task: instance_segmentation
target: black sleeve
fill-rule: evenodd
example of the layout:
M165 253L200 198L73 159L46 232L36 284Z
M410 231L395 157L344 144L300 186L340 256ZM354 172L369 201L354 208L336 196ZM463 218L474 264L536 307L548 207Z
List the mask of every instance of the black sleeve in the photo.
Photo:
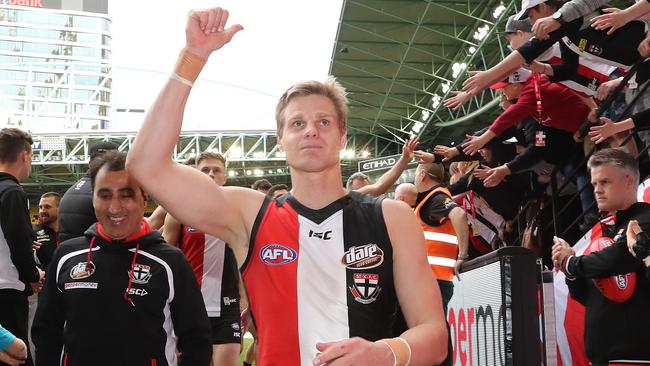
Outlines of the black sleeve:
M452 199L443 192L439 192L428 199L426 203L423 206L420 212L421 219L427 224L431 226L439 226L446 219L453 208L459 207Z
M600 278L638 271L643 265L641 261L632 256L627 247L626 240L622 238L610 246L599 251L593 252L587 255L573 257L568 260L566 267L568 274L574 276L581 278Z
M565 281L569 290L570 296L583 305L586 305L587 289L587 285L584 279L580 278L570 279L567 278Z
M557 82L570 79L574 77L578 71L579 61L579 55L569 49L564 43L560 42L561 55L562 59L562 64L555 64L551 65L554 75L548 79L553 82Z
M51 262L48 268L43 290L38 299L38 303L32 327L32 337L36 351L36 366L59 366L63 347L63 331L65 320L62 292L58 287L56 281L56 272L58 263L61 257L61 250L57 249Z
M552 45L563 37L567 35L576 33L580 28L583 22L583 18L581 17L562 25L556 30L550 33L549 34L549 38L545 40L541 40L536 38L532 38L516 50L524 57L527 64L529 64L552 46Z
M456 148L459 154L451 159L448 160L448 162L452 162L467 161L481 160L481 158L479 154L473 155L468 155L464 153L462 146L463 143L467 141L467 139L460 144L456 146Z
M650 129L650 109L646 109L646 110L639 112L635 114L631 117L634 123L636 131Z
M3 224L2 228L10 251L10 256L13 263L16 267L18 271L20 281L27 283L35 282L39 282L39 275L33 255L32 244L34 236L29 217L26 194L19 187L7 189L2 195L1 201L0 220Z
M182 355L182 364L187 365L207 366L211 364L212 346L211 331L205 305L195 276L187 260L180 256L174 271L174 299L170 305L171 316L175 332L178 337L178 348Z
M461 177L458 181L450 185L448 188L452 196L466 192L469 190L469 178L471 173L467 173Z
M512 174L516 174L524 171L532 167L538 162L542 160L543 156L543 147L537 147L533 145L530 145L520 154L516 156L513 160L506 164L510 170Z
M483 160L479 154L472 155L468 155L464 153L462 145L470 140L465 138L462 142L455 146L456 150L458 151L458 155L453 158L449 160L449 162L468 161ZM486 127L471 133L475 136L479 136L489 129Z

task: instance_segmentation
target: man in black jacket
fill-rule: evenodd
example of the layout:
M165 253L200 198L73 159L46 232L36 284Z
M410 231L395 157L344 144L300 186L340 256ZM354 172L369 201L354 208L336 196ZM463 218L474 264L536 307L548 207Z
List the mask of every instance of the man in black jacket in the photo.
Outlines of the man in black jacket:
M554 237L553 258L555 267L565 273L571 296L585 306L585 348L587 356L594 366L607 365L611 362L621 360L650 361L650 336L647 331L650 327L650 314L647 310L650 305L650 283L645 276L645 267L642 261L634 257L628 250L626 232L630 221L636 220L644 231L650 230L650 204L637 201L636 195L639 177L638 165L634 157L622 150L609 148L598 151L589 160L588 165L599 211L611 214L592 230L592 243L590 247L591 254L577 256L564 240ZM612 244L599 251L595 244L604 238ZM612 281L611 276L615 276L615 286L608 285L606 281Z
M83 236L85 231L94 223L97 221L93 207L92 200L93 195L90 178L87 174L70 187L61 199L59 209L59 243L77 237ZM95 159L102 156L105 152L118 149L118 145L109 141L101 141L91 147L89 154L90 156L90 163Z
M182 252L173 246L166 244L158 232L152 231L143 216L146 203L146 195L125 170L125 153L111 151L91 163L90 177L93 188L93 203L98 222L90 227L82 237L73 239L58 248L50 265L44 291L40 298L32 331L37 353L37 365L59 365L63 356L65 365L153 365L162 366L178 364L176 349L180 352L183 365L209 366L212 351L208 319L196 278Z
M39 268L46 269L50 262L55 249L58 245L59 219L59 207L61 198L59 194L55 192L46 192L41 197L39 201L39 223L32 226L36 235L36 239L33 246L36 252Z
M28 177L31 169L32 150L31 146L33 142L30 135L18 129L12 128L3 128L0 132L0 324L20 339L27 340L28 308L27 295L32 291L39 292L44 273L36 267L32 251L32 231L29 217L27 196L18 182ZM31 365L32 361L29 357L24 365Z

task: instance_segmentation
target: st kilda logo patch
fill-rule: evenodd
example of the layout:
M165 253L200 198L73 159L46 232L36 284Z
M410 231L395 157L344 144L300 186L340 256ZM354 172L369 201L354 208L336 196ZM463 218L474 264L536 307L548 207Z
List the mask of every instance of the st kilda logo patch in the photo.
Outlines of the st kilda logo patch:
M347 251L345 253L341 261L347 268L355 270L368 269L377 267L383 263L384 257L383 251L377 244L368 244L356 247L354 246Z
M375 301L379 295L381 288L378 284L379 282L379 275L375 274L361 273L354 273L353 278L354 284L348 288L356 301L362 304L369 304Z
M90 262L80 262L73 267L70 272L70 278L75 280L87 278L91 276L95 271L96 267L92 261Z
M147 284L152 275L150 271L150 266L136 263L133 268L132 272L131 277L132 282L136 284Z

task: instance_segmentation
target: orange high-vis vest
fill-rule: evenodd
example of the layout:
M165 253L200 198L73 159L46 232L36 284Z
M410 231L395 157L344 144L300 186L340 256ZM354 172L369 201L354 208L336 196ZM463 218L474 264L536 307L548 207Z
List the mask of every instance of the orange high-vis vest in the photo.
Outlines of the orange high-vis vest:
M424 234L427 252L428 262L437 279L452 281L454 274L454 266L457 259L459 250L458 245L458 239L450 219L444 217L440 226L431 226L425 223L420 217L420 210L430 197L441 191L451 199L451 195L448 189L441 187L437 187L430 192L415 208L415 213L421 224Z

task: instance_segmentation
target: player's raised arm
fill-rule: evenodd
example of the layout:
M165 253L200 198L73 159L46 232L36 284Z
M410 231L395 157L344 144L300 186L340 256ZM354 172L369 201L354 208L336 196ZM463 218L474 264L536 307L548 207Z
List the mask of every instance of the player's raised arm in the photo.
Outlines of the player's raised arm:
M185 31L186 35L186 44L180 55L173 73L160 92L146 116L143 124L128 155L127 168L129 172L147 192L154 196L173 216L182 222L190 224L202 231L217 235L227 241L234 241L240 236L250 231L239 210L257 211L263 199L263 195L259 195L252 191L239 188L221 189L207 176L189 167L173 162L171 158L174 147L180 134L185 106L193 84L211 53L227 44L237 32L243 29L241 25L237 24L227 27L228 11L219 7L203 10L194 10L189 12ZM192 194L181 194L189 190Z

